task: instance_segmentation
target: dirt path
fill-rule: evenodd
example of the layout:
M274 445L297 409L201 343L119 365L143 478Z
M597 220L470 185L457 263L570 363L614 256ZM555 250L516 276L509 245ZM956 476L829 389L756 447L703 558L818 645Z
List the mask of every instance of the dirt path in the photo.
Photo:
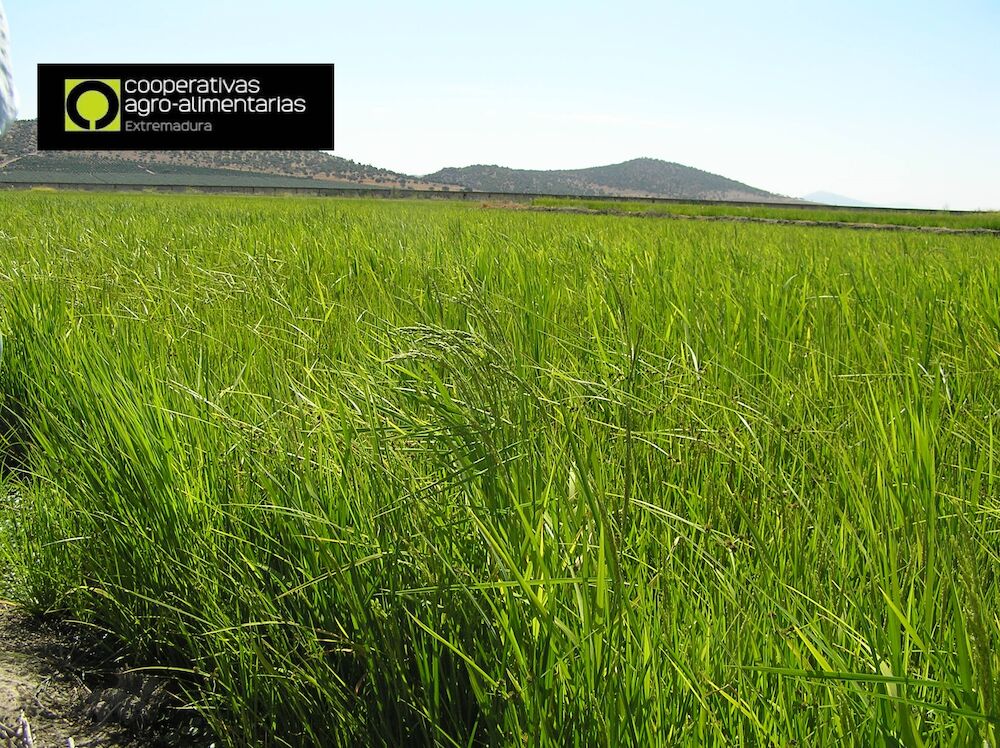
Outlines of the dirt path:
M29 617L0 601L0 746L7 746L5 738L16 728L22 713L30 726L33 748L134 748L158 746L209 746L211 742L190 722L181 735L176 728L165 730L161 722L169 695L154 679L136 680L114 675L115 670L107 660L97 662L89 638L69 627L56 627ZM25 740L16 738L11 743L16 748L24 748Z

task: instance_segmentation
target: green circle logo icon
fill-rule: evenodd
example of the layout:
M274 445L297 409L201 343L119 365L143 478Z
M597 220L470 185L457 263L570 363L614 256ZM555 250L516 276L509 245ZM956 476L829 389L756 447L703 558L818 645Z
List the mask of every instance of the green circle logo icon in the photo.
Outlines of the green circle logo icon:
M121 84L119 79L90 79L86 80L66 79L66 103L65 132L121 132Z

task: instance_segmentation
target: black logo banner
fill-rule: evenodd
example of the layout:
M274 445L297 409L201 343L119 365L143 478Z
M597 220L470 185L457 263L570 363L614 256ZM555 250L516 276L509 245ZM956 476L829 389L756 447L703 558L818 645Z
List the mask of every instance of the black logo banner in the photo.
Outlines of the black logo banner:
M38 66L38 150L296 150L333 149L334 65L190 65L44 64Z

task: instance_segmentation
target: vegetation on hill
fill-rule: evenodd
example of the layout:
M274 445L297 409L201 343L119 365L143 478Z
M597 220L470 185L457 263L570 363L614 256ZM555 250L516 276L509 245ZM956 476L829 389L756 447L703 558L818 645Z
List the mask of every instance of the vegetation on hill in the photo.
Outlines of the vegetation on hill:
M640 158L613 165L571 170L522 170L490 165L478 165L459 168L447 168L423 177L429 181L455 184L473 190L518 193L644 196L714 200L792 201L787 198L691 167L650 158Z
M14 124L0 142L0 180L15 170L43 174L51 172L93 174L142 171L152 175L183 172L185 168L222 170L227 173L248 173L331 181L376 187L402 187L416 189L451 190L568 195L592 195L649 196L713 200L744 200L785 202L789 199L713 174L679 164L646 158L636 159L619 164L574 170L541 171L519 170L496 166L475 166L445 169L423 177L415 177L363 164L318 151L114 151L38 152L35 121L22 121Z
M444 189L443 185L430 184L426 181L388 170L362 164L320 151L236 151L37 151L37 128L34 120L15 122L0 140L0 175L14 171L45 173L53 172L90 174L144 172L148 174L205 174L205 170L221 170L224 176L242 173L320 180L371 186Z

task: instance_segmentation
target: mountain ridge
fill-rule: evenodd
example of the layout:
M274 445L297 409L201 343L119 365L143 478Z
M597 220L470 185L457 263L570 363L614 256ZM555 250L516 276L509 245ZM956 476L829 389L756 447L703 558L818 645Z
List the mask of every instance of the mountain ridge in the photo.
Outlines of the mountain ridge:
M578 169L550 170L521 170L491 164L444 168L429 175L415 176L360 163L321 151L38 151L36 121L23 120L14 123L0 140L0 182L54 182L152 184L159 180L181 185L188 176L193 187L205 183L261 183L268 178L274 186L284 186L389 187L435 191L471 191L593 196L653 197L707 200L739 200L769 202L798 202L793 198L777 195L722 176L676 163L645 157L614 164Z
M514 169L496 165L475 165L464 167L450 167L423 176L426 181L454 184L476 191L597 196L654 197L711 200L738 200L776 202L799 202L795 199L776 194L709 172L677 163L646 157L640 157L616 164L578 169L547 170Z
M159 151L147 150L125 151L37 151L37 128L35 120L22 120L14 123L0 140L0 173L11 168L16 171L59 172L88 172L107 173L116 167L131 172L142 170L150 174L182 173L186 170L216 170L233 174L246 173L367 186L394 186L420 189L430 186L411 176L360 163L321 151Z

